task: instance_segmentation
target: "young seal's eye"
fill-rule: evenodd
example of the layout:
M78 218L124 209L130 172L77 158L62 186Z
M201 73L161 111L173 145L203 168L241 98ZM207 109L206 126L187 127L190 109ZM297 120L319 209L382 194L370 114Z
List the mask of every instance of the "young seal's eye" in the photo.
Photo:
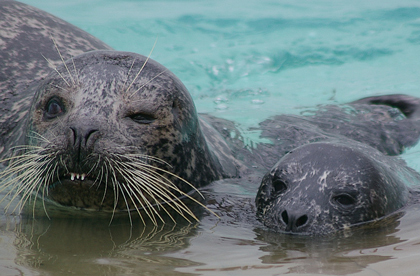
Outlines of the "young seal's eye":
M282 180L277 178L273 180L272 184L275 195L278 195L285 192L287 189L287 185Z
M45 108L45 112L44 113L47 119L52 119L64 113L64 107L60 100L56 98L53 98L49 100Z
M355 198L347 194L341 194L336 196L335 197L334 195L333 200L339 204L344 207L349 207L355 204L356 202Z
M137 113L129 116L127 116L135 122L141 124L148 124L152 123L155 119L152 115L141 113Z

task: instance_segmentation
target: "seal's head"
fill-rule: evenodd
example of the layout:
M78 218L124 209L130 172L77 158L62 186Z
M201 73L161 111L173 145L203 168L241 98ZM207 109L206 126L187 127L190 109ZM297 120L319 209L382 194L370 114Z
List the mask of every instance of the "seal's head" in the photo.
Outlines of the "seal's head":
M171 208L181 213L188 212L188 208L176 200L184 197L197 188L220 177L212 155L210 154L201 131L194 104L187 90L177 77L157 62L137 54L113 51L95 51L80 55L68 61L47 76L38 87L28 116L27 143L22 149L26 152L13 159L9 167L21 175L17 178L22 184L18 190L26 199L33 191L62 205L97 210L144 210L149 217L159 216L156 206L164 210ZM7 183L13 186L16 181Z
M263 179L256 198L257 211L260 220L268 227L277 231L286 233L318 235L326 234L358 224L378 219L399 209L405 205L408 197L408 192L403 180L398 174L400 163L396 163L394 168L392 162L386 161L388 157L381 154L372 148L356 144L342 144L326 142L318 142L305 145L293 150L282 158ZM382 156L382 160L377 158Z

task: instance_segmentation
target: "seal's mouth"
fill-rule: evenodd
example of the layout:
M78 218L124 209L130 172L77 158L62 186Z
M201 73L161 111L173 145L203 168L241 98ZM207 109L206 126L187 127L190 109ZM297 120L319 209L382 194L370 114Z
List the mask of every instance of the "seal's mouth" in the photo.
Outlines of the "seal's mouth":
M79 180L80 179L82 181L84 181L87 176L87 174L83 173L82 174L76 173L71 173L69 174L70 176L71 181L74 181L75 179Z
M203 206L197 199L191 196L194 192L201 196L200 192L191 184L182 178L171 172L169 164L158 158L137 154L114 155L103 157L103 161L89 162L94 166L76 169L69 169L71 163L65 164L61 158L41 148L35 148L31 151L28 151L21 155L15 156L4 171L0 173L0 190L7 190L6 194L0 201L9 196L13 197L5 208L7 209L16 198L23 207L35 194L34 209L35 207L36 199L52 201L62 206L67 206L85 210L119 212L126 213L136 212L142 220L148 217L155 225L158 220L164 221L160 213L167 215L173 220L172 212L180 215L188 221L191 219L198 220L195 215L183 200L188 199ZM168 169L164 169L165 165Z
M98 211L127 211L144 208L141 206L147 206L146 201L152 202L153 198L138 194L142 192L138 190L130 190L129 185L123 181L122 177L116 176L110 179L104 176L96 175L92 173L78 173L70 172L54 179L48 187L47 197L60 205ZM132 198L138 198L141 202L138 207L134 204ZM156 201L154 204L158 204Z

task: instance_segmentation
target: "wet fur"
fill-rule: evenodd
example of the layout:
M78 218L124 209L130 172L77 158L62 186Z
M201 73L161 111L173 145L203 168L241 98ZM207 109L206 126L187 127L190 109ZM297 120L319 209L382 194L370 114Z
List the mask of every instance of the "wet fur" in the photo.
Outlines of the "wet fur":
M0 20L2 48L0 56L6 66L0 68L1 77L0 88L0 156L9 166L1 175L3 188L8 190L11 197L25 204L35 192L44 202L47 197L64 205L97 210L107 210L114 213L120 210L137 212L142 219L148 217L156 224L162 219L161 214L174 210L186 219L197 219L178 198L190 198L191 193L215 180L243 176L254 170L267 171L285 154L299 146L342 136L367 144L385 154L396 155L417 142L420 131L412 119L406 120L401 111L408 117L415 117L417 102L410 98L399 101L397 96L382 102L401 109L372 105L381 103L378 98L356 103L346 108L332 106L319 108L309 116L277 116L261 123L262 137L270 139L273 143L259 144L254 150L246 147L234 123L207 115L199 116L188 92L180 81L165 68L147 57L131 53L117 52L95 38L73 26L33 7L7 0L0 2L0 13L13 16ZM52 97L45 94L57 97L59 106L63 108L63 115L45 119L46 110ZM135 120L163 123L139 131ZM124 119L129 125L121 125L115 115L125 109ZM233 132L237 134L234 139L229 135ZM84 180L91 188L81 184ZM76 189L74 180L80 184ZM65 185L57 185L61 180Z

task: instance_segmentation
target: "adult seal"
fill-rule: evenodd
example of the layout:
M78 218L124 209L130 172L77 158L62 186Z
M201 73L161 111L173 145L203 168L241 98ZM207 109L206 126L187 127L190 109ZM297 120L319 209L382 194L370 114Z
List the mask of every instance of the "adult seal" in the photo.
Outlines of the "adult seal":
M197 115L194 104L187 90L178 78L162 65L144 56L132 53L113 51L106 45L82 31L44 12L14 1L0 1L0 13L10 15L0 19L2 48L2 59L1 108L1 137L2 155L9 164L8 168L1 174L3 189L8 189L13 199L20 193L20 203L25 204L34 193L46 201L79 208L114 212L123 211L136 211L142 218L149 217L154 223L164 219L161 214L169 214L173 211L188 219L195 217L186 204L178 199L186 198L195 201L191 194L211 181L226 177L237 177L242 165L234 159L228 146L219 133ZM48 31L41 31L39 26L45 27ZM9 24L11 17L15 22Z

